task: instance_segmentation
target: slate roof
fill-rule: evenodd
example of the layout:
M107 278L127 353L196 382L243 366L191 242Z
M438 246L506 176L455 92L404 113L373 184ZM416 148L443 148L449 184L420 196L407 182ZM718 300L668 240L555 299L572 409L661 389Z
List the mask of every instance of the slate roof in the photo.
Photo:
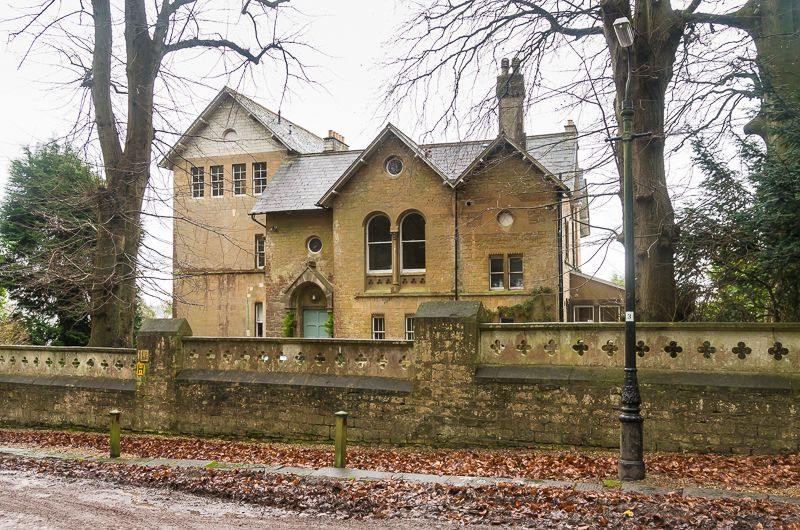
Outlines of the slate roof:
M321 209L318 203L366 150L309 154L285 159L252 210L251 214ZM573 191L582 188L582 174L577 164L577 134L570 132L528 136L526 140L528 153ZM468 167L494 140L470 141L466 142L418 145L390 124L382 132L370 145L374 146L387 131L393 132L432 165L434 170L453 186Z
M184 148L184 143L206 124L208 116L219 106L226 97L231 97L280 142L284 144L289 150L301 154L318 153L324 150L324 140L311 132L285 118L279 116L275 113L229 87L225 86L215 97L195 120L181 137L171 148L159 163L160 167L171 169L176 161L180 159L180 153Z
M324 150L324 143L323 139L292 122L278 115L247 97L227 87L228 92L263 125L275 135L277 139L286 145L289 149L301 154L318 153Z
M252 214L287 211L316 210L320 208L316 204L330 187L361 154L361 149L341 152L321 153L286 158L267 185L265 190L251 211Z

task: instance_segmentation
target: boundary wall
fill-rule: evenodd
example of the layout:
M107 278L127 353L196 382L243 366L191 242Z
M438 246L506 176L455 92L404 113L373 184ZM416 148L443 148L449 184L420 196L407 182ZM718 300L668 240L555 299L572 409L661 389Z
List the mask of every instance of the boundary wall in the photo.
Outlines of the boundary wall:
M120 349L0 346L0 422L4 425L107 429L109 409L122 409L122 427L136 431L287 440L332 440L335 410L348 410L349 438L355 442L452 446L524 447L545 444L616 448L619 443L618 413L623 372L623 324L562 323L552 324L482 324L479 302L431 302L421 305L415 317L415 342L332 339L238 338L193 337L185 319L147 321L137 336L138 350ZM639 374L646 450L687 450L726 453L775 453L800 451L800 324L728 324L644 323L637 326Z

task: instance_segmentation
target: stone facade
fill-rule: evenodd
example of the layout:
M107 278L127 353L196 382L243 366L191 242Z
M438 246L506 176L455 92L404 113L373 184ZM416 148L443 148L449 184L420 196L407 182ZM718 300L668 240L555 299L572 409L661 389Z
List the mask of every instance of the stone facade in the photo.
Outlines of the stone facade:
M0 423L8 425L107 428L109 409L121 408L123 429L266 439L330 441L333 437L334 411L349 411L350 439L357 442L451 446L528 447L542 444L617 448L619 441L619 410L622 375L620 345L623 333L622 324L486 324L480 302L428 302L417 310L414 342L341 339L274 339L193 337L185 320L147 321L137 339L139 351L78 348L0 347ZM721 325L647 324L638 331L644 354L639 360L646 450L685 450L727 453L774 453L800 450L800 329L797 324L729 326ZM140 360L145 368L136 376L131 368Z
M522 128L522 76L506 72L497 78L501 125L514 122L514 130L491 141L418 145L389 124L364 151L351 151L340 134L330 130L324 141L229 89L224 89L161 163L174 171L175 190L174 267L174 317L186 318L199 336L282 336L287 321L294 337L306 333L305 317L320 319L319 312L332 313L333 335L339 337L372 338L376 317L383 319L383 338L402 339L409 337L409 319L426 300L479 300L502 321L539 320L569 320L572 275L580 266L580 237L588 233L588 206L577 161L577 128L568 123L564 133L526 137ZM391 266L385 271L369 272L367 224L374 215L386 216L390 222ZM414 212L424 219L424 260L421 267L403 270L403 219ZM245 163L247 190L243 195L233 195L232 167ZM253 195L253 163L266 163L266 190ZM222 196L212 196L211 167L223 167ZM192 168L204 168L204 197L194 197ZM257 240L263 241L263 263L257 263ZM395 176L386 168L391 159L401 168ZM514 90L499 93L501 84ZM503 286L491 286L495 277Z

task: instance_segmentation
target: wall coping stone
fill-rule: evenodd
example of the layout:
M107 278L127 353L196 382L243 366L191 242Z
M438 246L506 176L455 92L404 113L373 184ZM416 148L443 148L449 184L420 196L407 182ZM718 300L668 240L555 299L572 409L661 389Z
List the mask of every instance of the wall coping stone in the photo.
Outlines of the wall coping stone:
M482 305L480 301L433 301L426 302L420 305L414 317L420 319L426 318L440 319L477 317L480 312Z
M476 368L476 382L481 383L524 384L551 384L555 382L569 383L574 382L594 382L601 381L622 384L623 370L619 368L573 366L509 365L483 365ZM638 369L639 380L642 385L693 386L785 390L800 390L800 376L757 373L701 372L643 369Z
M795 330L800 331L800 322L761 323L733 322L636 322L636 329L674 329L697 330L750 330L759 331L782 330ZM480 323L480 330L527 330L550 329L579 329L583 328L594 329L605 329L624 330L624 322L608 322L604 323L594 322L533 322L529 323Z
M190 369L179 372L176 378L179 382L192 383L215 382L266 385L335 388L354 390L366 390L385 393L410 394L412 390L412 385L411 381L394 378L363 376L347 376L312 374L296 373L260 373L240 371Z
M21 345L0 345L0 351L8 350L15 351L69 352L82 353L95 353L118 354L135 354L137 350L129 348L92 347L76 346L55 346Z
M414 341L396 340L352 339L350 338L314 338L292 337L225 337L203 336L186 337L186 342L204 342L223 343L227 342L248 343L311 343L332 345L343 344L353 345L358 344L374 345L379 346L383 345L402 346L412 346Z
M128 380L108 378L69 376L61 376L41 377L24 375L8 374L0 374L0 383L26 385L49 386L125 391L126 392L135 392L137 383L133 380Z

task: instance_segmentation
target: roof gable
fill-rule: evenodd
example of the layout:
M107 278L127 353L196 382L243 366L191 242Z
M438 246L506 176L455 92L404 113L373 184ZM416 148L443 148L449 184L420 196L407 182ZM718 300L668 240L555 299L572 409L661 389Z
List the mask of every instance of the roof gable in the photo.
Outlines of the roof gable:
M200 133L201 129L206 126L214 113L223 103L229 99L237 105L265 130L266 135L272 138L284 146L287 150L302 154L323 151L324 141L319 137L228 87L224 87L193 122L182 136L170 149L158 165L170 170L179 161L189 142Z
M486 158L491 156L499 149L505 146L509 146L520 155L534 167L541 171L545 179L549 180L564 192L571 193L570 188L527 151L519 146L504 134L502 132L497 138L486 146L462 172L455 183L455 185L459 185L467 179L473 171L483 163Z
M328 206L332 197L355 173L359 168L360 164L366 161L378 148L388 138L392 136L398 139L437 174L446 183L452 186L452 181L448 178L447 174L440 169L418 144L417 144L393 125L390 122L361 153L335 182L330 187L319 200L317 204L324 206Z

